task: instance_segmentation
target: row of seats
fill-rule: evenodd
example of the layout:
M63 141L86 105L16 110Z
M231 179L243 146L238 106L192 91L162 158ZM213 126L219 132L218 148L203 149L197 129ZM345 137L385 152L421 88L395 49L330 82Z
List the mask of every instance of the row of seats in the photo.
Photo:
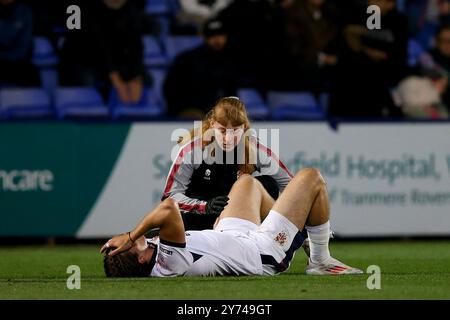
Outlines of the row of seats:
M202 42L202 38L199 36L169 36L161 39L154 36L142 36L144 64L148 67L166 67L171 64L175 56L182 52L199 46ZM51 42L45 37L34 37L33 42L33 49L32 60L33 64L40 68L53 67L57 65L59 61L59 58ZM62 38L61 42L65 40Z
M154 36L143 36L142 41L144 49L143 53L144 63L148 67L166 67L170 65L175 57L182 52L192 49L201 45L203 39L199 36L177 35L179 36L170 36L160 39ZM56 54L53 46L47 38L43 37L34 37L34 43L33 56L32 58L33 64L39 67L49 67L57 65L59 58ZM408 43L408 63L411 67L417 64L420 57L426 51L420 43L416 39L411 38Z
M179 0L146 0L146 6L145 10L147 14L152 15L158 16L175 15L180 11L180 5L178 1Z
M170 65L175 57L182 52L195 48L201 45L203 41L200 36L182 36L171 36L165 37L161 40L153 36L143 36L143 41L144 53L143 51L144 63L147 67L164 67Z
M250 118L257 120L263 120L267 119L278 120L321 120L326 118L326 113L328 106L329 94L325 93L321 94L318 99L311 92L287 92L269 91L265 101L257 90L246 88L238 90L238 96L246 104Z
M196 47L200 45L202 41L201 37L195 36L176 36L166 37L164 41L152 36L143 36L144 52L144 63L149 70L162 70L163 73L172 62L175 56L182 52ZM34 37L33 62L39 69L43 87L51 94L58 84L58 76L56 66L59 60L52 45L49 40L43 37ZM416 41L411 39L408 46L408 65L413 66L421 62L424 55L425 51L421 45ZM149 72L154 76L153 72Z
M144 47L143 57L144 63L153 77L157 86L163 86L160 82L162 72L164 75L168 67L179 53L199 46L203 42L200 36L179 36L167 37L164 41L152 36L145 36L142 38ZM51 42L46 37L35 37L34 40L32 60L33 64L38 68L43 88L51 95L58 85L58 72L56 67L59 61L59 58Z
M202 41L201 36L191 35L172 35L166 32L162 32L160 37L150 36L145 36L142 38L144 47L144 62L148 67L161 66L168 66L172 62L173 58L181 52L199 45ZM429 40L435 32L437 27L431 24L427 24L416 38L410 38L408 46L408 63L411 65L415 64L419 55L430 48L431 44ZM34 64L40 67L45 67L57 65L59 59L55 52L52 44L44 37L36 37L34 40L34 47L33 60ZM146 13L151 16L163 19L160 21L169 21L165 18L171 16L175 17L181 8L178 0L146 0ZM57 46L60 47L65 38L61 38ZM161 29L168 29L168 25ZM399 8L404 8L399 3Z
M121 102L116 91L112 89L109 95L107 104L96 89L84 87L63 87L55 90L53 96L48 95L46 91L40 88L29 88L25 89L13 88L5 88L0 90L0 119L47 118L52 118L56 116L58 119L75 118L107 118L111 117L115 119L123 117L140 118L148 118L157 117L163 115L165 111L163 105L158 101L158 97L151 88L144 90L142 98L139 102L132 104L125 104Z
M0 119L47 118L57 117L59 119L76 118L149 119L160 119L166 114L166 108L154 88L145 89L142 98L138 103L130 104L123 104L114 89L110 93L106 104L98 91L92 88L85 88L63 87L55 90L51 97L45 90L38 88L21 89L17 88L4 88L0 90ZM269 119L276 120L321 120L326 118L326 109L328 94L323 94L318 100L309 92L269 92L266 101L256 90L248 88L238 90L238 95L247 106L250 118L257 120Z
M146 0L146 13L153 15L163 15L176 14L180 9L180 5L178 0ZM400 12L405 12L406 2L408 0L397 0L397 7Z
M167 37L163 43L153 36L144 36L143 40L144 48L144 62L148 67L148 69L154 80L154 88L146 90L146 94L140 103L133 108L127 108L119 104L112 94L108 103L111 108L111 116L114 118L133 115L137 117L156 117L164 113L164 99L162 93L162 87L166 72L166 67L178 53L200 45L202 39L197 36L177 36ZM84 110L89 107L89 113L85 116L109 116L108 109L99 102L100 98L95 96L91 89L76 91L65 88L58 89L57 73L55 67L58 62L58 58L52 45L48 39L41 37L35 37L34 45L33 63L39 67L44 88L50 97L54 97L53 102L58 119L78 114L82 115ZM256 90L248 89L241 89L239 94L248 107L250 116L255 119L319 119L324 117L324 98L318 103L312 94L306 93L277 94L273 92L268 95L266 103ZM3 112L6 118L12 117L16 114L20 116L20 111L14 112ZM66 100L57 97L64 95L69 96ZM77 103L76 97L86 97ZM72 102L66 102L72 97L76 100ZM41 110L47 109L48 115L50 108L37 108ZM79 92L72 96L71 92ZM45 106L45 98L41 100Z
M188 48L191 40L195 45L196 40L196 36L179 36L180 39L172 39L168 41L164 41L168 35L170 39L170 34L164 31L170 28L165 24L169 23L168 16L176 16L181 9L179 2L176 0L146 0L146 13L151 16L156 17L161 24L163 40L163 52L166 45L167 49L167 60L147 58L145 64L152 66L155 62L159 65L162 65L161 61L168 63L176 51L183 51L176 49L179 45L181 50L186 43ZM431 23L426 23L416 37L410 37L408 44L408 65L412 67L416 65L421 54L434 46L433 39L438 27ZM156 38L152 37L148 37L144 42L147 57L156 56L162 55L161 47ZM397 0L397 8L403 13L405 9L405 0Z

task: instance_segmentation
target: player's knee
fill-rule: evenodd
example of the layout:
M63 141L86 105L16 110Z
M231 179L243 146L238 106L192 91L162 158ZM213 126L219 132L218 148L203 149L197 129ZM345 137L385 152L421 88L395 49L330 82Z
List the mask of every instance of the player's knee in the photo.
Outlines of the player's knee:
M255 178L249 174L244 174L239 177L239 179L234 183L234 187L239 186L242 188L243 187L245 187L247 189L251 188L256 185L257 182Z
M163 211L164 210L168 211L173 212L178 210L178 206L177 202L173 199L169 197L170 198L168 198L161 202L160 207Z
M303 178L308 180L309 183L318 187L319 188L325 188L326 184L325 180L318 169L314 168L305 168L301 170L300 170L298 174L298 175L303 177Z
M255 180L253 176L249 174L242 174L237 181L237 182L242 183L255 183Z

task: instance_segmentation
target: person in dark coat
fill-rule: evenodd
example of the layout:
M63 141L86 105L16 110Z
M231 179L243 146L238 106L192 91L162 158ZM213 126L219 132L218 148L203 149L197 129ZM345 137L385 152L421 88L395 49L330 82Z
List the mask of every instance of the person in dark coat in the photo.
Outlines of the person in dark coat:
M228 56L226 48L228 38L225 31L225 27L222 20L214 19L207 22L204 26L203 31L204 43L198 47L182 53L176 57L169 71L165 81L163 89L168 108L168 111L171 116L194 118L202 117L220 97L225 96L236 95L237 87L237 73L234 65Z
M112 86L116 89L121 100L125 103L137 102L141 99L143 86L151 86L151 80L146 71L143 61L143 46L141 38L145 29L145 21L142 13L133 1L127 0L104 0L100 1L87 1L82 3L81 8L83 14L81 30L71 30L68 34L61 54L60 77L60 84L64 86L103 86L108 88Z

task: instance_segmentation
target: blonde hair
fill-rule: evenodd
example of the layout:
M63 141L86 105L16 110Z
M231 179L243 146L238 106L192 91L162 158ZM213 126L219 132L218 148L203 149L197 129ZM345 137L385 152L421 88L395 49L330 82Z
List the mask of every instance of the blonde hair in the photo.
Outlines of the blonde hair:
M255 164L250 164L251 152L254 152L253 146L250 142L250 137L245 134L250 128L250 122L245 105L239 98L232 96L222 98L217 101L214 106L205 116L202 122L201 131L197 128L190 131L189 135L181 138L178 142L180 144L184 144L192 140L196 137L202 136L202 149L214 141L215 140L205 140L205 132L211 128L211 124L216 121L224 126L228 125L229 123L234 127L244 125L243 129L244 133L242 137L244 139L245 160L239 162L238 169L243 173L252 174L256 169Z

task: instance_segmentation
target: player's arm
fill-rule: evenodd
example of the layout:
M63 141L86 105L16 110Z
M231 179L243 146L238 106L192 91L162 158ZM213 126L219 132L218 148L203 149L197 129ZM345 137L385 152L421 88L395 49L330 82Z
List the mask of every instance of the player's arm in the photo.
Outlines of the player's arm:
M133 243L151 229L159 228L160 240L178 244L185 244L185 233L184 226L177 203L172 199L168 198L162 202L143 219L132 231L116 236L111 239L102 247L101 252L105 251L109 247L117 248L109 254L113 256L121 252L129 250L133 245Z

